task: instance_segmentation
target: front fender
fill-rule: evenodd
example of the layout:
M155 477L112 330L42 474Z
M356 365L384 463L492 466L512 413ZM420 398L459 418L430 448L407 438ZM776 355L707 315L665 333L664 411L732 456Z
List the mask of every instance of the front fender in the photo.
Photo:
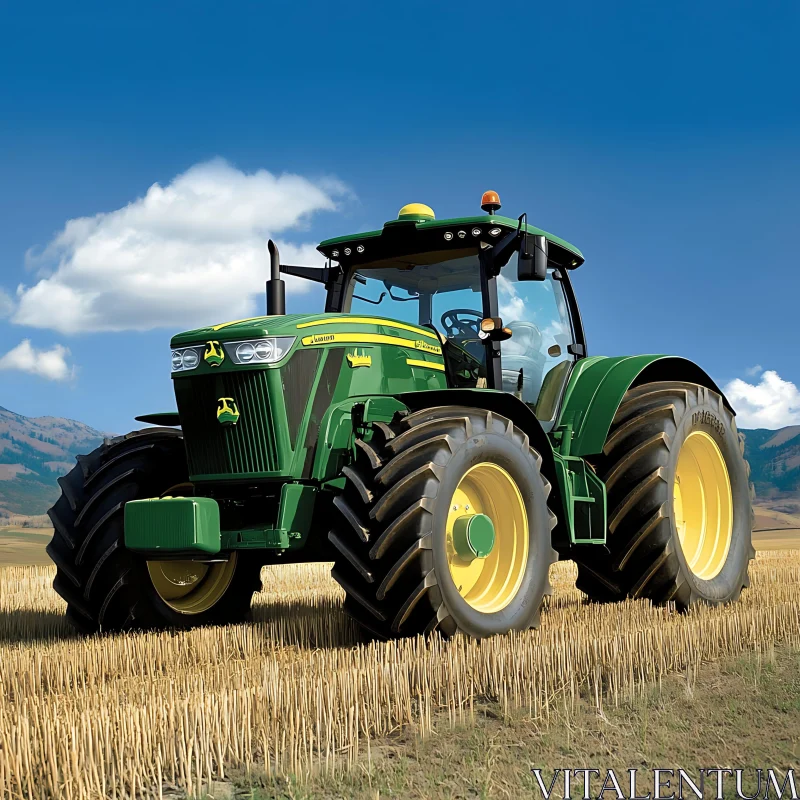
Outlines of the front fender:
M157 412L159 413L145 414L136 416L134 420L151 425L173 427L179 427L181 423L178 412Z
M570 376L557 426L571 425L573 433L569 453L576 456L590 456L601 452L614 417L626 392L635 386L658 381L686 381L702 385L722 395L722 391L706 372L693 362L685 358L663 355L638 355L621 357L592 357L578 361ZM726 406L733 410L723 395Z

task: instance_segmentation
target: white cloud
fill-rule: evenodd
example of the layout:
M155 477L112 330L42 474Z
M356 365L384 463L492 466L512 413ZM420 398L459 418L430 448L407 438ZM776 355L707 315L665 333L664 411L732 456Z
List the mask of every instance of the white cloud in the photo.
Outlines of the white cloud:
M41 253L28 253L28 266L38 269L39 282L17 288L18 304L12 322L68 333L190 327L227 319L250 317L263 308L264 286L269 270L266 240L290 229L302 228L314 212L336 210L336 200L348 191L335 180L311 181L298 175L274 175L264 170L247 174L219 159L194 166L164 186L153 184L144 196L115 211L70 220ZM323 259L312 244L293 245L279 242L283 262L322 265ZM307 292L308 282L287 277L287 292Z
M36 375L49 380L62 381L71 378L74 374L74 367L69 365L66 358L71 352L65 347L56 343L50 350L40 350L33 347L27 338L0 358L0 370L17 370Z
M763 371L763 367L759 364L753 366L744 370L746 376L751 377L755 377L759 375Z
M14 302L10 296L0 288L0 320L11 315L14 309Z
M740 379L733 380L724 387L724 392L737 414L737 425L741 428L760 428L775 429L790 425L800 424L800 391L794 383L783 380L774 370L767 370L761 376L760 383L750 384Z

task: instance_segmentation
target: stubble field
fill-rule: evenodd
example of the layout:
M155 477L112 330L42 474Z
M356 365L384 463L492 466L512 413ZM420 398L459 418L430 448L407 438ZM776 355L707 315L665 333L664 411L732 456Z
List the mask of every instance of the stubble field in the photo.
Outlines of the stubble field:
M0 798L158 797L173 792L196 794L233 774L241 781L263 782L281 774L302 783L363 768L372 762L375 743L412 729L418 737L471 725L488 702L502 714L517 715L544 726L552 717L569 718L578 703L591 702L600 714L650 688L672 673L696 671L701 664L782 645L800 646L800 551L761 552L751 568L752 586L735 605L680 614L636 600L609 606L589 605L575 588L572 562L553 565L553 592L539 630L481 642L422 640L363 645L341 609L342 597L325 564L264 569L264 589L256 598L252 624L224 628L78 639L63 622L63 606L50 587L53 575L50 567L7 567L0 569Z

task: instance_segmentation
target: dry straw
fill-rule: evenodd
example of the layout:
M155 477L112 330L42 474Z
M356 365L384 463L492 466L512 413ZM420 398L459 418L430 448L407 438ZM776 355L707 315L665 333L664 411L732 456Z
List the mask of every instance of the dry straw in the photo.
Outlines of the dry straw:
M176 633L154 633L81 639L73 637L62 620L63 608L51 589L52 571L44 567L0 568L0 798L158 797L164 786L194 791L233 768L308 775L311 771L346 769L368 753L369 741L413 724L423 736L435 725L470 723L476 705L488 701L541 720L570 709L581 692L601 705L616 702L671 671L693 672L699 662L754 649L769 651L775 643L800 644L800 553L763 553L751 569L752 587L737 605L682 614L633 601L611 606L586 605L574 587L574 566L569 562L553 567L554 593L539 630L480 642L407 640L395 643L359 645L356 630L341 611L341 596L323 564L264 569L264 591L257 596L253 624Z

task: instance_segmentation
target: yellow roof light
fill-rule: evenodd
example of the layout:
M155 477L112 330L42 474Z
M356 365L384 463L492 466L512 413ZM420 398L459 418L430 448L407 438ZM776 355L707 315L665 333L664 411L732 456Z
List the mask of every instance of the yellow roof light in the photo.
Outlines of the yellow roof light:
M435 214L432 208L427 205L420 203L410 203L401 208L398 215L398 220L411 219L435 219Z

